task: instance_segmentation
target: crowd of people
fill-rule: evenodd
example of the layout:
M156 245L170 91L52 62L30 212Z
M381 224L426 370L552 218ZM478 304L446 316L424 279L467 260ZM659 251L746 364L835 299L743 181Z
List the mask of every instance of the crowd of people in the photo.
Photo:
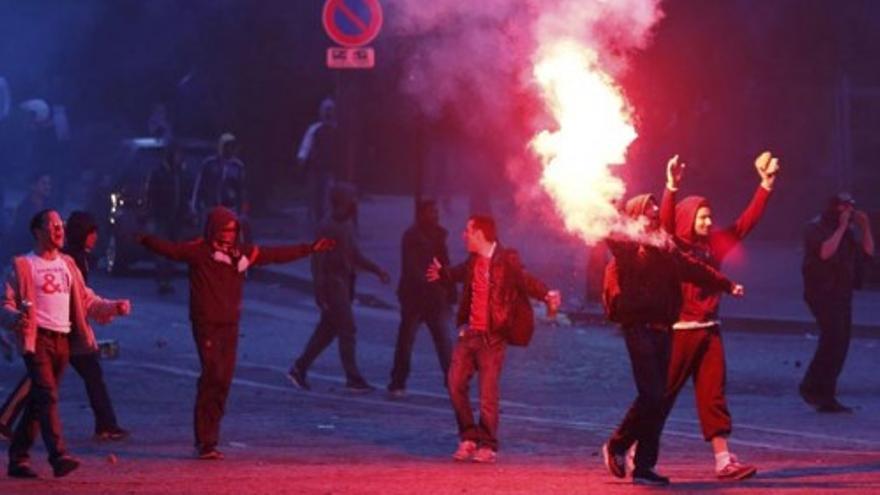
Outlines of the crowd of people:
M698 195L676 200L687 167L676 156L667 163L666 186L659 202L652 194L636 194L622 206L621 217L645 226L641 235L615 229L604 241L613 257L606 267L602 295L608 319L620 325L630 359L638 397L602 448L604 464L613 476L624 479L629 471L635 484L666 485L670 479L656 472L663 426L685 382L693 380L702 435L713 451L715 473L720 480L741 480L754 476L758 468L740 460L728 449L732 423L725 392L726 364L718 307L723 294L742 297L746 290L720 272L724 259L759 222L771 197L780 168L778 159L765 151L754 162L760 181L748 206L730 227L714 228L711 202ZM160 258L188 265L192 333L201 366L195 401L194 444L198 459L219 460L220 427L235 368L244 283L250 267L310 257L315 301L321 317L301 354L293 361L287 376L295 387L309 391L308 371L317 357L336 339L348 391L362 393L375 390L359 370L356 353L355 284L357 271L371 272L384 284L390 283L389 273L359 250L355 225L357 192L329 172L315 180L309 207L315 224L315 242L282 246L256 245L246 233L245 166L237 156L236 136L226 132L219 138L217 154L205 160L191 191L182 172L180 148L170 142L146 186L148 206L157 228L153 234L140 233L135 240ZM422 322L428 327L458 427L459 443L451 457L460 462L495 463L499 447L500 381L507 345L529 345L535 323L531 300L543 302L551 315L561 306L561 295L525 270L516 250L502 244L492 216L471 214L461 234L469 257L457 265L449 258L448 232L442 225L435 200L418 201L414 223L402 234L399 285L400 321L387 392L393 399L405 397L415 335ZM103 376L91 320L103 324L131 312L129 300L100 298L87 284L99 227L89 212L74 211L65 223L48 204L50 177L38 174L16 213L6 247L13 257L7 277L0 316L23 358L25 374L0 410L0 433L10 439L8 475L20 478L37 477L28 453L38 433L42 435L55 477L65 476L80 465L63 443L58 404L58 381L68 361L83 379L95 419L95 436L101 440L123 440L130 433L119 425ZM798 390L805 401L822 413L852 412L836 399L836 385L850 340L852 291L858 287L859 260L875 252L870 224L849 195L839 194L806 230L804 263L805 299L822 330L815 355ZM299 151L299 160L313 171L327 162L311 155L325 153L333 140L332 104L322 105L322 121L309 130ZM203 235L193 240L181 240L181 222L195 211L202 216ZM160 294L171 291L171 264L156 264ZM478 375L479 414L476 418L468 394L473 376Z

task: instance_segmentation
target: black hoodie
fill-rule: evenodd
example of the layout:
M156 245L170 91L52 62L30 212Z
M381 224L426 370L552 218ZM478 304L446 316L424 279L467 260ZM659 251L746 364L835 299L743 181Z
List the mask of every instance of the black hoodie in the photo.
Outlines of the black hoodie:
M74 211L69 217L65 229L65 244L63 252L72 257L76 264L82 274L84 280L88 283L88 279L90 268L90 253L86 251L85 246L86 239L90 233L97 231L97 225L94 218L90 213L82 211Z

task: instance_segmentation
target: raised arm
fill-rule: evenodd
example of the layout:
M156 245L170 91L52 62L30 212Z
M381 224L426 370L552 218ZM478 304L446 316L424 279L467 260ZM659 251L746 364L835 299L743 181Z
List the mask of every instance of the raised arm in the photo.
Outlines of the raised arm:
M737 240L743 239L755 226L762 216L764 212L780 168L778 158L772 156L769 151L763 151L755 160L755 166L761 181L749 204L733 225L724 230Z
M308 244L294 244L296 245L278 246L264 246L254 247L254 254L255 258L251 260L251 264L256 266L277 263L288 263L308 256L312 254L312 245Z
M686 167L685 163L679 161L679 156L675 155L667 163L666 175L667 179L660 205L660 221L662 229L671 235L675 235L675 212L676 194L678 190Z

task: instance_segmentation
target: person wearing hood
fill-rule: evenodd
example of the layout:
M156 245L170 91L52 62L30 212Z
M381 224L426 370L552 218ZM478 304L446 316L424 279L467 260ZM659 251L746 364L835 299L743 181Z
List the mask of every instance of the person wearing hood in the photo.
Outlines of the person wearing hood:
M397 292L401 308L400 313L401 320L399 326L390 383L387 388L392 397L402 397L405 393L407 380L410 370L411 355L417 329L423 321L430 331L445 382L451 355L450 324L450 306L456 302L456 288L452 283L440 284L426 282L423 269L435 258L445 265L449 265L449 256L446 242L449 232L439 224L439 212L435 200L422 200L416 206L416 223L406 230L401 241L401 275Z
M176 261L187 263L189 267L190 304L189 311L193 334L201 365L201 374L198 380L194 417L195 444L198 458L209 460L224 457L217 449L220 425L235 367L244 280L247 269L252 266L288 262L332 249L335 243L322 237L313 243L274 247L239 244L239 221L234 212L224 207L218 206L211 209L207 217L204 236L188 242L173 242L153 236L140 234L138 239L147 249Z
M840 403L836 397L836 385L847 355L851 334L853 290L860 288L860 268L862 258L874 256L875 245L868 216L862 211L855 209L855 202L849 193L840 193L830 199L825 211L807 225L804 236L804 257L802 267L804 286L804 299L819 326L820 334L815 353L803 379L799 386L799 392L804 401L824 413L842 413L852 412L851 408Z
M716 476L723 480L741 480L756 475L756 467L739 461L737 457L729 452L727 439L732 431L732 422L725 395L726 367L718 310L722 292L709 290L685 280L681 286L683 301L679 316L673 326L669 373L667 377L666 407L671 410L681 389L689 378L694 378L696 405L704 439L711 444L715 457ZM748 206L733 224L723 229L714 229L710 202L702 196L688 196L676 205L676 196L684 171L684 166L667 169L667 185L661 201L660 219L664 230L674 235L676 242L682 250L718 269L727 255L736 247L755 226L763 214L772 191L779 168L778 160L766 150L756 158L755 165L761 181Z
M660 232L658 203L652 194L643 194L630 199L625 205L625 217L638 222L644 222L644 231L638 238L615 232L605 240L614 258L607 264L602 297L608 319L620 324L631 363L638 394L622 421L601 449L606 467L616 477L623 478L626 474L625 452L635 444L634 469L632 475L634 484L662 486L669 483L669 479L656 473L654 469L659 455L659 443L666 416L664 397L670 352L672 324L676 321L682 304L681 283L686 280L708 290L728 293L738 297L743 294L743 287L733 283L711 266L679 250L669 237ZM677 166L677 156L668 162L670 167Z
M356 208L353 189L337 185L331 192L331 214L318 227L318 235L336 241L336 250L312 257L312 271L316 303L321 311L320 320L302 352L289 369L288 377L295 387L305 390L311 389L307 379L308 369L317 357L338 337L338 350L346 377L346 389L352 392L371 392L375 388L367 382L359 370L356 360L356 329L352 308L355 291L356 269L365 270L377 276L383 284L390 283L390 278L386 271L363 255L356 242L352 219Z
M117 441L129 437L129 432L118 425L101 368L99 350L73 349L69 360L70 364L83 379L89 400L95 419L95 439L100 440L108 440ZM97 225L92 214L82 211L73 211L67 220L65 245L61 251L72 259L82 275L84 282L88 285L91 252L97 241ZM31 379L26 375L11 393L0 410L0 436L10 437L12 426L25 405L31 385Z
M58 392L59 380L71 353L78 355L98 351L97 341L89 319L106 324L115 317L129 314L132 306L128 300L107 300L96 295L86 284L80 271L71 257L61 252L65 239L64 225L59 214L53 210L42 210L32 217L30 227L35 240L34 250L26 255L16 256L8 273L0 313L0 323L15 331L31 384L23 417L19 420L9 448L8 476L19 478L35 478L38 474L31 468L29 451L39 431L42 435L55 477L65 476L79 467L79 461L69 455L62 437Z

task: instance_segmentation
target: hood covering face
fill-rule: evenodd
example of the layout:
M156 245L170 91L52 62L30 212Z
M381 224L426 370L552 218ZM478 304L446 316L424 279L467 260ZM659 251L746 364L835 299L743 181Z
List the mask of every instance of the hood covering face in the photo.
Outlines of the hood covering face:
M699 196L688 196L678 203L675 208L675 236L689 243L694 243L698 241L698 238L694 231L694 225L698 209L702 207L711 207L708 201L705 197Z
M240 228L239 222L235 213L231 210L222 206L218 206L211 209L207 217L205 228L204 237L206 241L210 242L214 240L218 232L227 224L231 221L235 222L236 230ZM235 243L237 244L237 235Z
M656 204L656 200L652 194L642 194L634 197L627 201L624 208L624 211L626 215L632 218L637 218L640 216L645 215L648 204L653 200Z
M72 248L78 249L82 248L88 235L93 232L97 232L97 224L93 216L89 213L82 211L74 211L68 218L65 231L67 243Z

